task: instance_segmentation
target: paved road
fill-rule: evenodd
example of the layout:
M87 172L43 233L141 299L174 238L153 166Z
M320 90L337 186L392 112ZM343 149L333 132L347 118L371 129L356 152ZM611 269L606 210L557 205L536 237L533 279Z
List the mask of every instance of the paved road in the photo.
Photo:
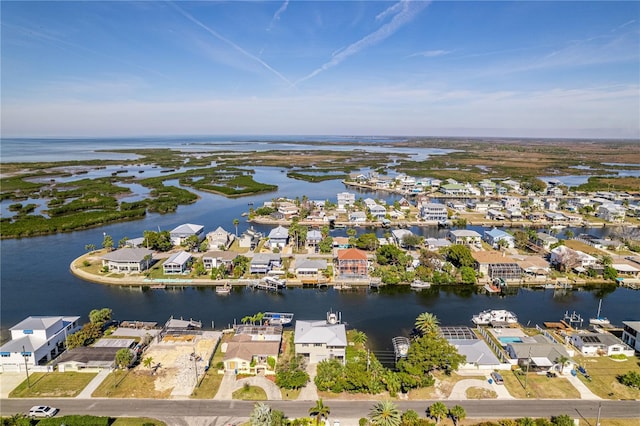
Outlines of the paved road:
M78 400L74 399L1 399L0 404L1 415L10 415L20 412L26 412L34 404L45 404L60 408L62 414L85 414L132 417L147 416L156 418L197 417L248 417L254 403L246 401L180 400L107 399ZM640 418L640 401L612 401L552 400L513 400L509 401L487 400L448 400L443 402L448 406L463 405L469 418L497 418L536 417L566 414L575 418L597 418L598 404L602 405L601 418ZM356 418L365 417L373 405L373 401L350 401L326 400L325 404L330 407L332 418ZM289 417L307 416L309 409L313 404L308 401L267 401L271 407L281 410ZM412 409L424 415L426 408L435 401L400 401L396 403L401 410Z

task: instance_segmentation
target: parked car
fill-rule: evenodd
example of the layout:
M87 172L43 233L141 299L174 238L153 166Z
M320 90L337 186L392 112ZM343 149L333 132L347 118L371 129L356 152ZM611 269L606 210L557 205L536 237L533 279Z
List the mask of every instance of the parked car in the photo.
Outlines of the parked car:
M53 407L47 406L33 406L29 411L28 416L33 418L38 417L53 417L58 413L59 409Z
M491 378L493 379L496 384L504 384L502 376L497 372L492 372L491 374Z

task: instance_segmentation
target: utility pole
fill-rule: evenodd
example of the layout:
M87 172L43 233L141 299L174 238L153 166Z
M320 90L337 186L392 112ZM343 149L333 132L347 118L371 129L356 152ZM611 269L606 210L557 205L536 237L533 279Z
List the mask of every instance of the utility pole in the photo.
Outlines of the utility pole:
M596 422L596 426L600 426L601 410L601 402L599 402L598 409L597 419Z
M529 397L529 393L527 390L527 382L528 376L531 360L531 347L530 347L528 352L528 356L527 361L524 385L524 388L526 392L526 396Z
M25 363L25 367L26 377L28 385L28 388L30 388L30 381L29 376L27 358L30 356L28 355L27 355L25 350L25 346L23 344L22 349L22 355Z

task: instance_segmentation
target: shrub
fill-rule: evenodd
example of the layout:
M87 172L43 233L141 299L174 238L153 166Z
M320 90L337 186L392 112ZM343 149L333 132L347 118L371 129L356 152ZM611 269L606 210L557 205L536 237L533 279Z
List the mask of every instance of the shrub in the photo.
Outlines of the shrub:
M640 389L640 373L634 371L630 371L626 373L617 377L618 381L622 384L629 387Z

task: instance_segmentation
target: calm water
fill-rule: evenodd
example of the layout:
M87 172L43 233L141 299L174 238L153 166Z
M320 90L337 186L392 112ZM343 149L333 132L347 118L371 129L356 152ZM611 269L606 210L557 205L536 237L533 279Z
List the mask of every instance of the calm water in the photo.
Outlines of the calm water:
M596 314L599 299L603 298L603 314L617 324L624 320L639 319L640 292L623 289L591 291L573 291L563 294L546 291L519 290L514 294L503 298L478 294L472 290L453 287L418 292L394 289L341 293L333 290L291 289L277 295L240 289L225 297L216 295L212 289L158 290L132 290L85 282L74 277L69 271L69 263L83 253L86 244L101 245L104 231L117 241L124 236L131 238L141 236L144 230L169 229L183 223L204 224L206 233L220 226L233 232L233 218L240 219L240 233L249 226L241 216L250 202L257 206L277 196L293 197L306 195L311 199L335 199L337 193L346 190L339 181L311 183L289 179L277 169L257 168L255 178L259 181L278 184L278 192L237 199L230 199L201 192L202 199L193 205L180 207L176 214L162 215L150 214L144 220L116 224L94 229L44 237L15 240L1 240L0 245L0 326L5 338L7 329L28 315L79 315L85 317L92 308L111 307L117 319L154 321L162 323L171 315L197 319L210 326L213 320L217 329L258 311L292 311L298 319L322 318L329 309L342 311L344 322L366 332L376 349L389 349L392 336L408 334L417 315L425 311L434 312L444 325L470 325L470 316L484 309L508 309L514 311L523 324L560 320L566 310L575 310L587 318ZM445 231L434 228L422 228L412 230L425 236L442 236ZM382 193L361 193L363 197L371 196L391 202L399 196ZM77 141L81 149L70 149L63 154L74 158L90 144L86 141ZM6 161L7 148L2 140L2 160ZM589 231L597 235L608 233L606 228ZM255 226L267 233L270 227ZM420 156L434 153L421 151ZM344 235L343 229L333 235ZM370 232L362 227L358 232ZM587 230L575 229L576 234ZM14 150L14 158L20 153Z

